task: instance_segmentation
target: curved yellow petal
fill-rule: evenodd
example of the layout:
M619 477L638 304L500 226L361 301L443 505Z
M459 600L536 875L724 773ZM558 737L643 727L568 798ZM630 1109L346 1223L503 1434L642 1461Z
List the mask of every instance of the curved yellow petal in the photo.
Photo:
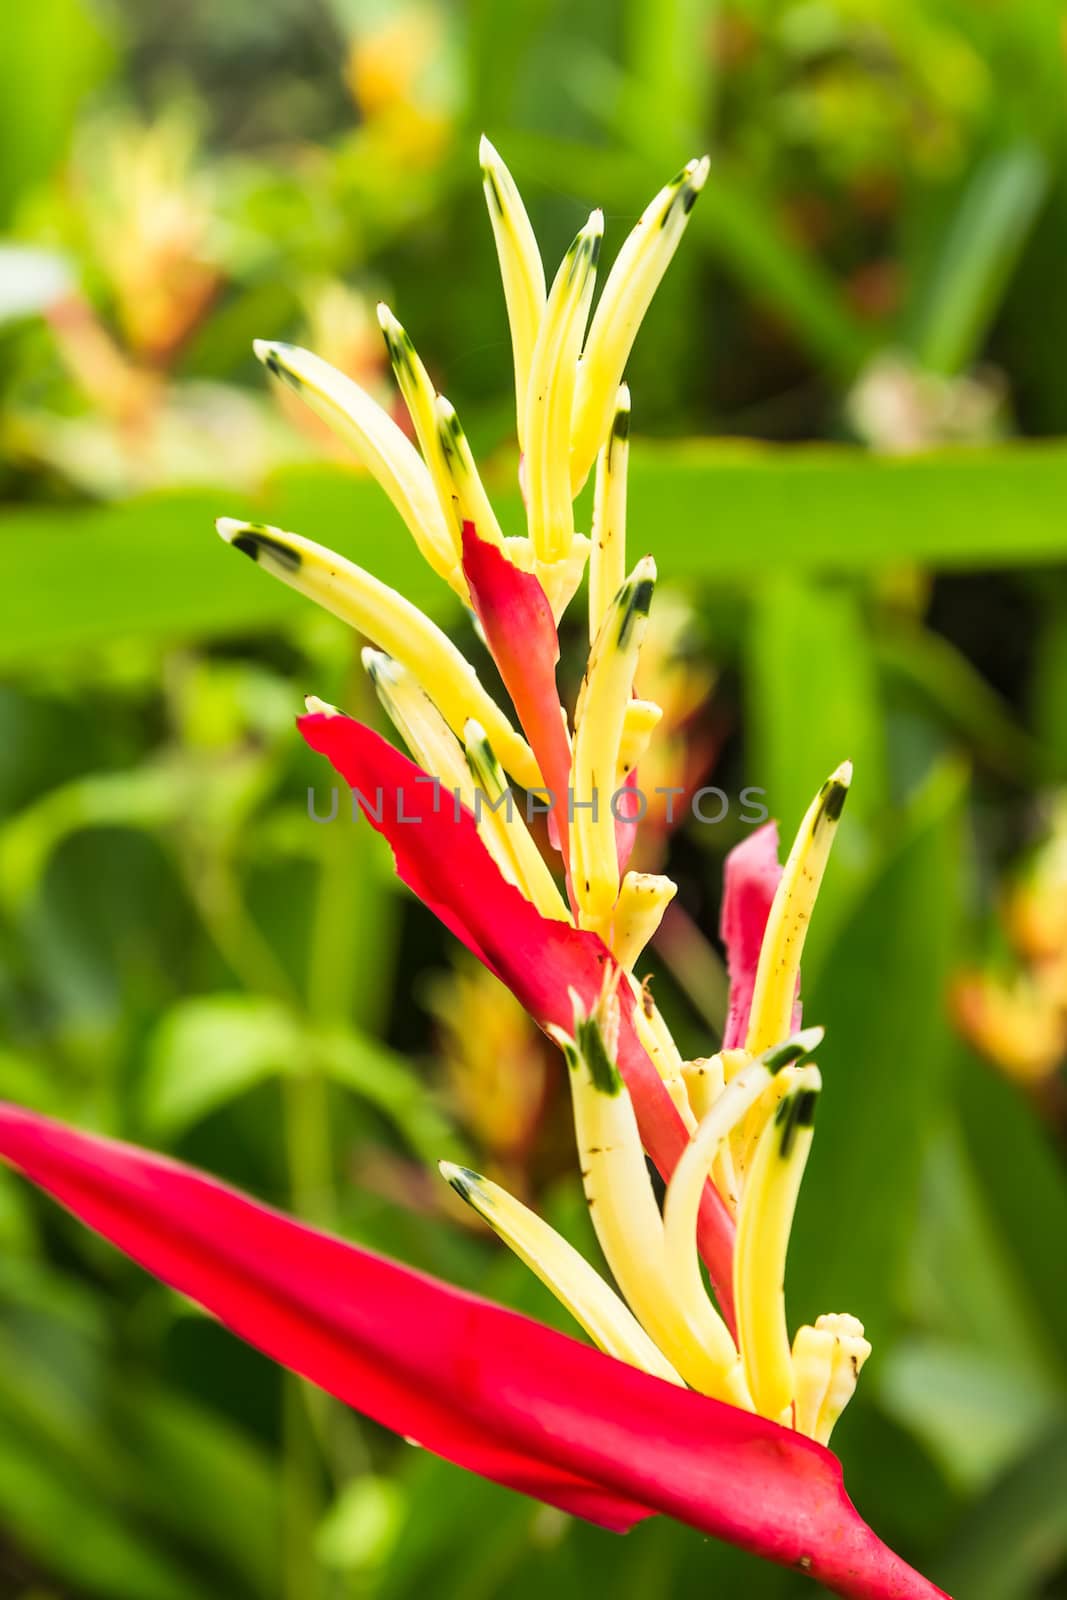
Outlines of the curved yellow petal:
M648 1172L631 1100L613 1060L597 1016L583 1017L576 1003L575 1037L550 1029L568 1063L577 1139L585 1190L595 1231L613 1276L642 1327L686 1381L703 1392L742 1405L746 1403L742 1374L733 1340L706 1294L701 1303L680 1303L666 1266L662 1220Z
M501 1187L466 1168L442 1160L440 1170L453 1189L469 1204L550 1290L600 1349L619 1359L676 1385L682 1385L682 1379L641 1327L622 1300L586 1260L553 1228Z
M610 427L612 408L638 328L687 225L689 214L709 172L709 159L693 160L651 200L621 249L607 278L588 336L579 367L575 396L571 449L571 481L574 494L581 488Z
M546 286L543 264L530 221L511 174L490 141L483 135L479 151L486 199L496 244L512 341L517 421L520 450L525 448L524 439L527 397L532 359L545 308Z
M807 930L851 781L853 765L846 761L826 780L803 818L774 897L760 950L745 1049L754 1054L771 1047L789 1033L801 959Z
M740 1204L734 1262L735 1304L741 1353L748 1385L758 1411L773 1420L789 1422L794 1395L793 1365L784 1307L784 1274L792 1218L812 1138L814 1118L821 1081L816 1066L789 1066L781 1074L786 1091L761 1136ZM744 1071L733 1082L741 1083Z
M618 895L620 880L612 800L615 791L620 747L640 649L647 625L657 571L651 557L644 557L618 591L605 614L590 656L576 708L572 766L573 813L571 874L584 926L604 929Z
M571 421L578 358L592 296L603 226L602 212L594 211L567 251L551 288L532 358L526 401L524 463L529 533L538 554L545 561L561 560L570 552L574 523L569 464Z
M617 391L614 416L607 439L599 450L594 490L589 579L589 639L594 643L606 610L625 579L627 470L629 453L630 393L628 386L622 383Z
M311 352L283 342L256 340L253 351L272 374L293 389L336 433L351 445L397 507L426 562L446 580L456 567L456 542L445 522L428 469L418 452L392 419L360 386Z
M479 681L474 669L442 630L401 595L340 555L303 537L274 527L220 518L216 525L221 537L277 577L345 621L407 667L419 683L433 685L434 700L451 729L460 736L467 719L474 717L485 727L506 769L527 789L544 785L532 752Z

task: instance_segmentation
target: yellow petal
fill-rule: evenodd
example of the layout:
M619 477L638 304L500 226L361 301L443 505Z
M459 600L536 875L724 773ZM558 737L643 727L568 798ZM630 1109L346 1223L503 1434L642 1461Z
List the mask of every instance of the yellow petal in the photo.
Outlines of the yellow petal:
M693 1097L694 1109L700 1109L700 1121L668 1184L664 1209L664 1235L668 1269L672 1279L691 1298L703 1291L697 1246L697 1221L704 1185L717 1160L729 1155L729 1136L772 1079L816 1047L824 1035L820 1028L800 1031L781 1046L752 1061L726 1084L722 1056L714 1057L699 1076L692 1071L696 1064L687 1064L685 1075L687 1083L697 1082L699 1092Z
M615 793L620 747L637 664L655 584L656 570L652 557L644 557L613 599L601 624L578 699L572 766L573 811L572 840L572 879L584 926L604 929L619 892L619 873L612 799Z
M441 445L436 407L436 390L406 331L386 305L380 302L376 311L394 373L413 425L421 452L435 490L442 515L452 539L454 564L450 573L444 575L466 606L470 604L469 592L462 569L461 518L457 513L452 480Z
M339 555L303 537L272 527L224 518L216 522L220 536L276 576L345 621L407 667L419 683L432 685L435 703L454 732L460 735L468 718L475 717L486 729L508 772L527 789L544 785L532 753L480 682L472 666L440 628L401 595Z
M851 762L844 762L823 784L802 821L773 900L759 956L746 1044L748 1051L755 1055L789 1034L802 953L809 923L852 778Z
M568 1242L537 1215L496 1184L470 1170L442 1161L439 1169L452 1187L536 1274L598 1346L608 1354L676 1385L683 1381L641 1327L619 1296Z
M620 743L616 778L621 783L638 764L647 749L653 734L663 717L662 708L650 699L631 698L626 707Z
M473 522L480 538L498 546L503 546L503 535L477 469L466 436L454 407L444 396L437 396L435 407L439 451L452 512L452 521L458 537L464 521Z
M614 418L606 441L599 450L594 492L589 581L589 643L595 642L605 611L625 579L627 469L629 452L630 390L624 383L617 391Z
M610 426L615 397L638 329L686 227L690 211L706 179L710 164L707 157L692 161L650 202L622 247L605 284L582 355L576 387L572 434L571 481L574 494L582 487Z
M688 1131L692 1131L696 1124L689 1102L683 1071L684 1062L664 1018L653 1000L650 990L633 985L637 995L633 1018L634 1024L641 1044L652 1061Z
M524 442L528 527L537 554L547 562L564 558L570 549L574 525L569 463L571 420L578 358L592 296L603 226L602 214L595 210L565 255L551 289L533 354L527 394Z
M457 558L455 541L443 517L427 467L412 444L382 408L353 381L310 352L288 344L259 340L254 342L254 352L272 374L289 385L333 429L352 446L395 504L428 564L446 580L454 570Z
M818 1317L814 1326L801 1326L794 1341L792 1354L796 1395L795 1404L795 1428L822 1444L827 1445L834 1426L855 1390L859 1372L872 1351L861 1322L850 1314L828 1314Z
M608 1048L598 1015L584 1017L577 1002L574 1038L555 1028L550 1031L563 1050L568 1064L577 1139L585 1191L594 1228L613 1276L642 1327L687 1383L703 1392L739 1404L745 1404L743 1380L734 1341L706 1295L698 1302L680 1305L666 1266L662 1219L649 1176L630 1098Z
M739 1338L746 1377L757 1411L775 1421L789 1421L794 1396L792 1359L784 1306L784 1270L795 1205L812 1138L814 1117L821 1080L815 1066L786 1067L780 1075L786 1091L762 1133L741 1201L734 1259L734 1286ZM744 1077L743 1071L734 1082L738 1085Z
M611 947L620 965L626 972L632 972L634 964L658 929L665 911L677 892L675 883L666 876L628 871L623 879L612 919Z
M533 351L538 337L546 302L546 286L542 260L526 210L510 173L490 141L483 135L480 146L480 157L485 193L496 244L512 341L517 420L520 450L524 449L526 404Z
M415 759L427 775L438 778L444 790L457 792L461 803L473 808L474 788L461 744L438 709L413 676L400 662L383 652L366 647L361 653L362 662L374 686L380 702Z

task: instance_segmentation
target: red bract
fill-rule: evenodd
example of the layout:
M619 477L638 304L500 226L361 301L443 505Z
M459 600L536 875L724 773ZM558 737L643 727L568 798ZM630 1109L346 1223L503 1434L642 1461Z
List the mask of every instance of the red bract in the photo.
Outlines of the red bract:
M516 567L499 547L480 538L473 523L467 520L462 529L463 567L475 611L482 625L491 654L518 715L554 802L552 811L564 860L568 861L568 795L571 755L554 671L559 659L558 633L549 601L537 577Z
M942 1593L891 1552L864 1523L845 1494L837 1461L827 1450L768 1421L661 1381L516 1314L295 1222L173 1161L0 1104L0 1156L157 1276L208 1309L248 1342L376 1420L466 1467L612 1528L624 1529L651 1512L663 1512L777 1562L799 1568L842 1596L871 1600L932 1600Z
M771 906L782 872L778 856L778 831L776 822L769 822L752 834L727 855L725 862L720 934L726 949L730 982L728 1012L723 1042L723 1049L743 1047L747 1033L759 958Z
M299 719L298 726L309 746L326 755L340 775L375 807L365 814L391 845L400 877L458 938L506 984L540 1025L568 1029L574 1018L569 989L576 990L587 1007L594 1006L613 956L597 935L542 916L518 890L505 881L479 837L473 814L438 799L420 769L371 729L343 715L313 713ZM664 1178L668 1180L688 1142L687 1131L659 1075L640 1042L630 1016L624 1013L617 1062L632 1098L645 1148ZM709 1183L705 1188L699 1223L700 1243L724 1318L732 1323L732 1259L734 1224L718 1192ZM373 804L380 789L382 805Z

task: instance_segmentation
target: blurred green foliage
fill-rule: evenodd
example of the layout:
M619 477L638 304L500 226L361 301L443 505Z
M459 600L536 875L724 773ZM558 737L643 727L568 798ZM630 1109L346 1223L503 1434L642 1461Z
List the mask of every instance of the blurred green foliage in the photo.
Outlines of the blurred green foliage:
M0 604L0 1094L171 1151L365 1242L558 1322L548 1294L448 1209L431 1164L484 1141L448 1088L423 977L448 968L448 941L394 885L387 856L364 828L312 826L304 797L324 777L291 730L305 687L369 716L353 639L230 556L210 535L216 513L257 514L336 544L462 631L383 500L299 414L270 395L248 351L253 336L298 337L387 397L372 303L385 294L461 412L507 519L514 516L509 345L473 152L484 127L513 166L550 261L596 203L616 244L650 193L689 156L709 148L713 174L634 353L633 536L691 596L700 655L717 667L718 785L760 784L787 834L827 769L851 754L859 776L805 964L808 1015L828 1025L825 1100L789 1266L793 1318L839 1303L869 1323L876 1353L838 1437L853 1497L882 1534L967 1600L1035 1600L1067 1594L1067 1185L1062 1073L1024 1091L954 1038L947 1005L954 973L1004 944L994 909L1004 867L1042 830L1046 798L1067 776L1067 379L1067 158L1062 7L1049 0L701 0L325 1L37 1L4 19L8 90L0 105L0 531L5 569ZM0 1173L0 1593L25 1600L143 1600L451 1596L803 1594L804 1582L658 1521L616 1541L429 1459L303 1389ZM560 1104L550 1096L525 1178L549 1216L589 1250ZM677 834L669 857L688 916L711 937L722 861L738 824ZM657 990L691 1053L707 1051L709 1001L664 954Z

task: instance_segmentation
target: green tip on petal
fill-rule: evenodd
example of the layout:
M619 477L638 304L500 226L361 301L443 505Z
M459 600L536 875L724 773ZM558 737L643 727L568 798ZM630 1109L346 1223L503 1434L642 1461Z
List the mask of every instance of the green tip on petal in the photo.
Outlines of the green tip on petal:
M820 793L820 806L813 823L816 828L825 822L835 823L840 819L849 790L853 773L852 761L844 761L825 782Z
M481 1205L489 1202L484 1190L485 1180L481 1175L471 1169L442 1159L438 1164L439 1171L453 1190L469 1203L473 1204L475 1193Z
M609 1054L602 1030L595 1016L591 1016L576 1024L576 1041L595 1089L602 1094L614 1097L620 1094L623 1086L622 1079L617 1066Z
M782 1160L789 1160L799 1129L813 1127L820 1089L812 1087L798 1090L784 1098L780 1103L775 1114L775 1123L779 1130L779 1155Z
M814 1026L798 1031L783 1042L763 1052L760 1058L768 1071L775 1074L785 1067L805 1060L820 1046L825 1036L825 1029L821 1026Z
M216 521L216 530L225 542L258 564L263 563L280 575L285 576L298 572L302 564L302 553L282 531L263 524L219 517Z

